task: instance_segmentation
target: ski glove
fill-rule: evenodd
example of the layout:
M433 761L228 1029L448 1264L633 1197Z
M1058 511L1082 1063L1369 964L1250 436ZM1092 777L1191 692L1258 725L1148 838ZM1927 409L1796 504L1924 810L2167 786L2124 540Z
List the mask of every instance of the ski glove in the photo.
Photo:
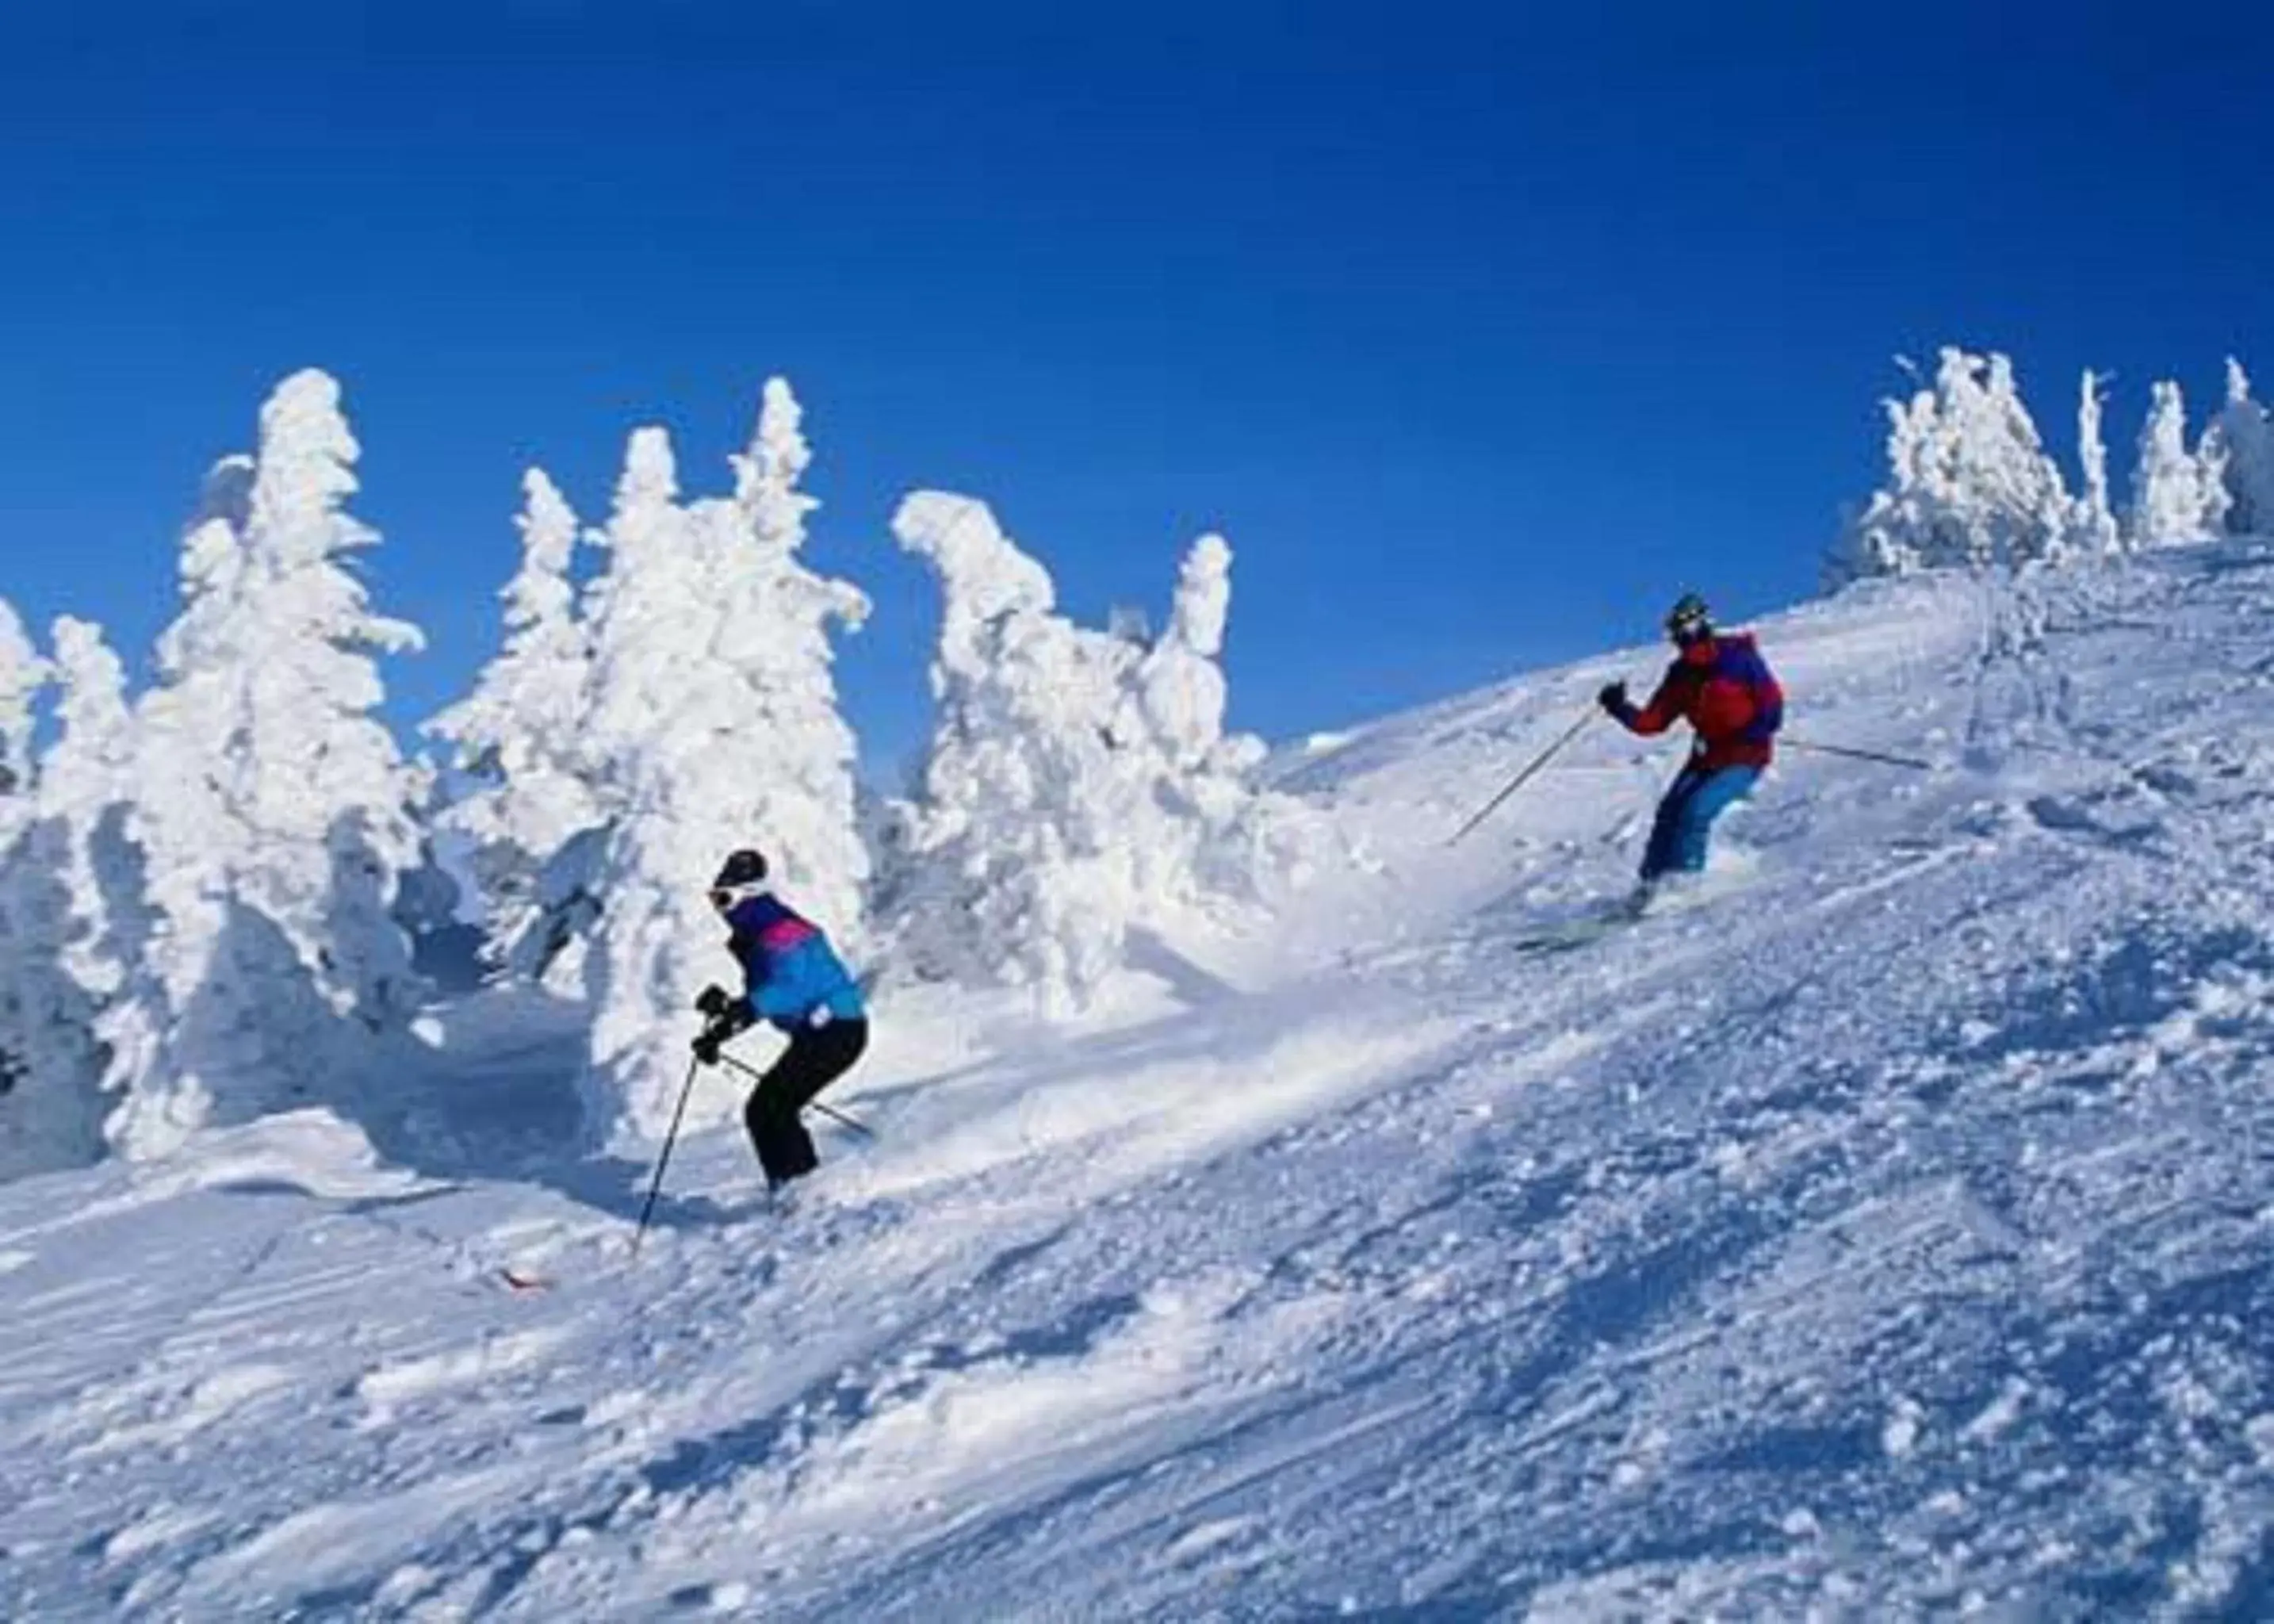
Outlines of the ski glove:
M1622 680L1606 684L1598 693L1598 701L1601 707L1613 717L1623 721L1632 711L1626 684Z
M756 1016L747 999L733 999L716 987L709 987L698 1000L698 1006L709 1018L704 1031L694 1039L691 1046L696 1058L705 1066L716 1065L724 1044L755 1023Z
M694 1008L708 1020L716 1021L726 1015L733 1001L725 990L714 984L705 986L694 1001Z

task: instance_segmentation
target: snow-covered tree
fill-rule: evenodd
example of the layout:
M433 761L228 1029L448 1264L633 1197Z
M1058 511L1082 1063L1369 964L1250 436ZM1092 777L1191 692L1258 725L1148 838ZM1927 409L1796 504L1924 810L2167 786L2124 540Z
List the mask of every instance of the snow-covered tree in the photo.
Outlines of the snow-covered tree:
M2089 556L2104 556L2121 550L2121 532L2112 507L2107 469L2107 453L2103 430L2102 380L2090 368L2082 376L2078 415L2079 454L2084 479L2084 492L2078 501L2074 528L2076 546Z
M92 624L64 616L54 626L57 736L39 764L34 818L19 834L0 873L0 1046L15 1055L14 1087L0 1096L0 1175L90 1161L101 1153L104 1087L124 1080L104 1075L114 1051L103 1027L109 1011L126 986L139 952L137 901L120 862L124 797L131 792L132 729L120 663Z
M2153 405L2141 434L2132 486L2130 541L2135 548L2159 548L2209 540L2222 533L2230 501L2225 486L2225 453L2214 438L2192 452L2187 445L2185 407L2181 389L2175 381L2163 381L2153 385Z
M1324 865L1352 861L1355 855L1324 815L1293 797L1257 789L1252 777L1268 752L1261 739L1224 732L1229 688L1219 663L1230 608L1231 550L1222 536L1209 534L1196 541L1183 562L1168 630L1148 651L1130 677L1127 715L1139 717L1160 762L1151 802L1175 813L1151 850L1157 855L1154 872L1140 871L1146 895L1208 910L1221 902L1272 903L1308 881ZM1173 866L1156 862L1173 853Z
M0 1178L93 1161L101 1151L100 1061L94 1038L94 1006L62 965L73 931L65 873L67 831L49 820L35 819L22 826L0 855Z
M507 944L530 930L543 866L575 835L603 820L583 722L590 702L591 646L586 630L577 617L568 566L578 535L577 517L549 477L533 468L524 475L525 505L517 523L523 541L522 567L502 592L505 631L501 650L485 668L470 695L427 724L427 730L452 744L464 785L437 818L438 833L468 848L466 865L487 906L493 945Z
M1131 700L1151 736L1174 767L1188 772L1206 766L1222 742L1228 689L1218 662L1229 612L1231 549L1222 536L1209 533L1197 540L1183 562L1168 631L1151 646L1133 674Z
M2226 363L2227 399L2206 436L2219 448L2215 454L2222 460L2230 507L2225 519L2232 533L2253 535L2274 534L2274 426L2264 409L2252 398L2249 381L2240 364L2231 357Z
M1140 651L1126 639L1079 628L1058 613L1049 573L1005 534L983 502L946 493L921 492L904 500L892 523L897 539L933 569L943 595L942 623L930 680L940 714L923 773L923 804L910 814L890 894L902 954L918 975L974 983L995 980L1031 987L1047 1007L1064 1008L1086 999L1120 961L1125 933L1139 906L1134 856L1143 780L1113 732Z
M1048 572L1006 536L982 502L929 491L907 497L892 521L897 538L933 568L943 593L942 631L931 678L940 715L923 775L922 804L901 810L885 898L902 955L919 976L1029 987L1047 1010L1078 1008L1123 961L1129 928L1201 913L1220 918L1275 897L1344 850L1321 816L1291 797L1258 791L1251 779L1264 750L1258 740L1224 733L1226 687L1218 662L1229 605L1231 550L1220 536L1203 536L1185 559L1168 631L1148 648L1124 635L1085 630L1058 613Z
M133 726L122 662L108 645L101 625L67 616L57 618L52 628L58 736L39 764L38 802L44 815L63 816L84 827L132 791Z
M31 745L34 704L48 679L48 667L34 647L11 605L0 598L0 1176L37 1165L49 1148L34 1096L36 995L28 986L52 956L54 944L38 919L27 916L26 901L47 877L35 874Z
M717 655L743 674L752 706L739 735L758 769L746 803L722 809L721 835L734 825L755 831L776 865L778 883L829 919L833 938L854 951L864 943L863 901L870 875L868 850L858 834L855 773L858 741L840 714L833 674L832 626L858 630L872 611L869 598L852 585L811 572L796 557L806 539L805 517L819 504L797 486L812 457L802 430L803 412L784 379L766 383L757 429L747 452L733 460L737 480L733 500L697 502L690 514L714 559L721 589Z
M130 1155L159 1154L215 1114L233 1118L313 1092L353 1056L351 1033L382 1027L406 1012L413 989L405 943L389 912L396 875L418 859L419 841L409 813L420 783L373 713L384 695L373 655L418 647L416 630L375 614L346 559L378 538L344 510L358 453L331 377L312 370L285 380L262 409L258 457L222 464L183 549L184 609L159 642L160 679L137 707L137 793L130 831L146 867L141 880L162 922L148 941L147 971L133 990L139 1026L155 1037L108 1133Z
M56 737L39 765L38 804L41 818L64 842L58 865L65 881L72 928L58 956L64 968L96 1006L105 1005L118 994L132 970L141 922L131 918L139 903L123 878L118 847L132 799L137 792L136 736L123 665L95 623L64 616L54 623Z
M797 558L813 501L796 487L810 457L791 390L778 379L767 384L755 441L735 465L735 495L681 506L671 446L660 428L635 432L603 545L610 561L592 595L592 697L584 728L610 816L605 845L573 889L598 910L585 973L594 1005L589 1101L598 1129L659 1134L673 1107L694 995L729 971L705 888L727 850L754 845L767 852L778 884L847 949L858 953L868 860L855 826L853 736L837 713L832 627L858 628L870 606L856 588L811 572Z
M1941 567L2010 564L2059 557L2074 544L2078 511L2022 399L2012 363L2005 355L1977 356L1951 347L1942 350L1933 387L1916 392L1908 403L1888 401L1890 479L1850 525L1830 571L1834 580Z
M11 809L5 803L21 797L28 787L31 756L34 701L47 680L47 667L38 655L12 606L0 598L0 835L5 833Z

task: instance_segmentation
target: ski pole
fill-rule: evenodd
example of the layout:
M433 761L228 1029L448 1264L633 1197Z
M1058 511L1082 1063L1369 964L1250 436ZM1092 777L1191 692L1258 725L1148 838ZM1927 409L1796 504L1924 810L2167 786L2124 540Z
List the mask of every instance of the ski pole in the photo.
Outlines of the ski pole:
M820 1112L861 1137L874 1141L877 1137L874 1130L855 1118L818 1099L808 1099L806 1106ZM732 1055L721 1053L720 1060L756 1082L763 1082L764 1075Z
M1810 752L1856 759L1920 771L1934 771L1933 764L1922 759L1851 748L1817 744L1785 737L1777 742L1783 747Z
M873 1141L877 1138L876 1133L870 1127L842 1111L817 1099L808 1100L807 1105L835 1121L842 1126L865 1138Z
M651 1186L641 1212L631 1249L632 1256L636 1258L661 1186L689 1094L700 1063L698 1060L691 1060Z
M1517 774L1508 784L1449 839L1447 846L1456 844L1479 825L1562 751L1593 718L1594 707L1591 706L1566 731Z

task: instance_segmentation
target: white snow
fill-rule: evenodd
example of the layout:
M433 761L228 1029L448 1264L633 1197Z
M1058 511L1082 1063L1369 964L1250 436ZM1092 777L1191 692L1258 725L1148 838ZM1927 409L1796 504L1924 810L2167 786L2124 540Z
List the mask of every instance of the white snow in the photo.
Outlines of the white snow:
M164 1163L108 1162L0 1186L0 1613L11 1617L1117 1619L2263 1616L2274 1603L2274 908L2272 550L2233 540L1999 581L1941 573L1872 582L1759 626L1800 738L1927 757L1923 774L1791 752L1725 836L1723 878L1679 908L1564 953L1520 944L1624 887L1673 752L1599 726L1461 845L1444 838L1615 675L1640 677L1657 650L1585 661L1360 729L1277 764L1276 792L1306 797L1386 865L1332 873L1241 954L1169 931L1084 1023L1050 1027L987 994L922 986L882 1001L876 1053L826 1099L877 1129L873 1144L817 1119L825 1169L778 1211L731 1126L683 1140L638 1259L628 1249L651 1164L587 1153L555 1106L584 1031L543 994L505 987L430 1008L388 1109L355 1122L317 1107L200 1135ZM698 1083L715 1117L737 1099L718 1075Z

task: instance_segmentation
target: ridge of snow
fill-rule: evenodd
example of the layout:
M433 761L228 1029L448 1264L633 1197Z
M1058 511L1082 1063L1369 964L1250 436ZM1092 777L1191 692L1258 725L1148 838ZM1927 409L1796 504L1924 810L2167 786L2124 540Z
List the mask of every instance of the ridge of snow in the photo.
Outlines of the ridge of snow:
M1715 887L1577 952L1525 952L1539 926L1623 891L1675 748L1598 727L1462 844L1444 839L1615 676L1645 676L1659 651L1605 655L1358 728L1284 766L1278 786L1322 797L1389 865L1321 888L1270 955L1207 967L1159 943L1151 1005L1076 1031L1019 1025L981 1001L885 1002L872 1059L825 1099L878 1130L870 1145L819 1120L824 1172L774 1208L731 1126L683 1140L638 1261L626 1253L650 1168L576 1153L544 1112L577 1058L575 1033L527 993L436 1009L398 1116L351 1125L317 1114L198 1141L184 1173L115 1164L0 1187L0 1424L15 1494L0 1502L0 1613L13 1616L658 1617L675 1610L772 1618L1590 1617L2263 1614L2274 1602L2274 846L2265 839L2274 741L2264 703L2274 548L2241 541L1998 582L1944 575L1869 583L1760 626L1797 738L1926 756L1926 774L1789 752L1722 836ZM553 1291L502 1290L505 1266L544 1273Z

